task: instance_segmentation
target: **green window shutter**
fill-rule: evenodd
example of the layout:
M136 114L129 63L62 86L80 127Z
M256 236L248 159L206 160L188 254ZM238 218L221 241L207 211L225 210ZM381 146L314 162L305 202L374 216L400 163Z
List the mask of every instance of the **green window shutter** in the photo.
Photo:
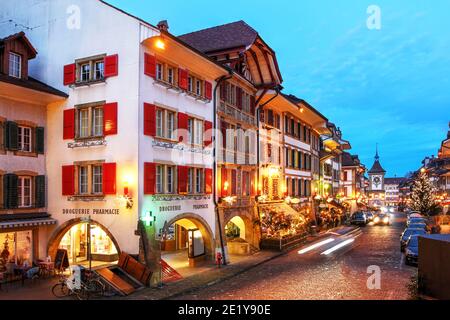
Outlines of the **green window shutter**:
M36 153L40 154L44 154L44 128L42 127L37 127L35 131L36 151Z
M18 207L18 176L13 174L7 174L3 176L4 182L4 207L7 209L13 209Z
M43 176L36 176L35 179L35 207L38 208L44 208L45 206L45 199L46 191L45 180L45 176L41 175Z
M17 123L11 121L7 121L9 122L6 122L6 141L5 145L6 149L13 151L17 151L18 149L18 127Z

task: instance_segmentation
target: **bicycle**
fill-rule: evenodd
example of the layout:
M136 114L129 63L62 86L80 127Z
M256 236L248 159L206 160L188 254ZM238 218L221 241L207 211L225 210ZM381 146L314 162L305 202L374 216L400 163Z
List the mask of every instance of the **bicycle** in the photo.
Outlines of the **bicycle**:
M62 275L60 277L59 282L52 287L52 292L54 296L58 298L62 298L70 296L75 295L77 299L82 300L88 300L92 297L96 298L104 296L105 289L105 285L100 281L99 276L92 272L86 272L85 277L87 279L81 279L79 288L75 288L75 280L69 280L69 277ZM68 282L72 281L72 283Z

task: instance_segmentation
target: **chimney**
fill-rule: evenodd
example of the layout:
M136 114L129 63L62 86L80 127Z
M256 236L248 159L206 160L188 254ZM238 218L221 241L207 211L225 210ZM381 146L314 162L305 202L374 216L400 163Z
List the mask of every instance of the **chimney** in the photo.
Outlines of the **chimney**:
M169 25L167 20L164 20L160 21L157 25L158 29L162 31L168 32L169 28Z

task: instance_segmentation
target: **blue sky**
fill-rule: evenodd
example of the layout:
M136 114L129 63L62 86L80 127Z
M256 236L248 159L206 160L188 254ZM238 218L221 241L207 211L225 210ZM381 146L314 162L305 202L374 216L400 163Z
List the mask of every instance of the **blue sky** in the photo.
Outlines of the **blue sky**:
M350 140L353 148L350 152L358 154L367 167L372 166L376 143L379 143L381 162L389 176L402 176L408 171L417 169L425 156L435 154L447 132L450 115L450 22L450 1L442 0L427 1L411 0L343 0L339 1L325 0L279 0L275 2L267 0L247 1L227 0L227 4L203 0L182 1L178 0L107 0L111 3L154 24L163 19L168 19L171 33L177 35L242 19L256 29L267 43L275 50L283 74L285 91L303 98L311 103L342 129L345 139ZM368 5L378 5L381 10L381 30L369 30L366 25Z

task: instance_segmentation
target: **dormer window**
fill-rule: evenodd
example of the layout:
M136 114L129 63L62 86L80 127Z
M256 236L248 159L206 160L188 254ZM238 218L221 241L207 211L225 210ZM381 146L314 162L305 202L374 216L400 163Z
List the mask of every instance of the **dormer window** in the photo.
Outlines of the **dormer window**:
M10 52L9 55L9 75L13 77L20 78L21 78L21 73L22 57L16 53Z

